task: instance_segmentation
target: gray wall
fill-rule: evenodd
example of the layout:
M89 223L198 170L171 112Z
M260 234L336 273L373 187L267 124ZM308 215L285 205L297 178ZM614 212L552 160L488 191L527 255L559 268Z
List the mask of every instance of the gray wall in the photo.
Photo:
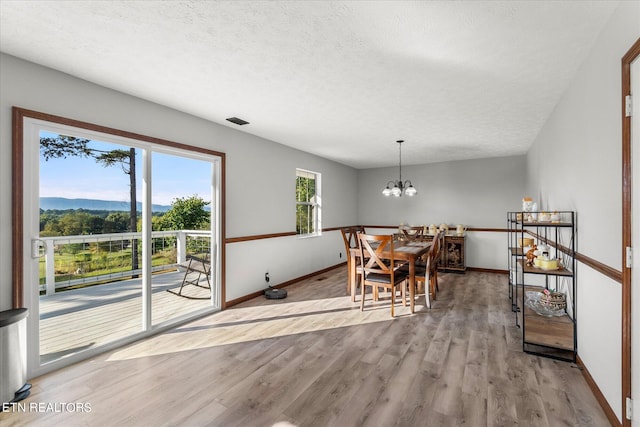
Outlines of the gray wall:
M637 39L640 34L640 2L622 2L596 41L591 52L545 125L527 156L528 191L540 204L542 209L567 209L576 211L578 220L577 240L579 252L618 270L622 267L621 154L621 58ZM577 273L578 341L579 354L618 417L621 420L621 285L584 265L579 264Z
M384 197L381 192L388 181L398 177L398 168L381 168L358 171L358 218L360 223L367 225L396 225L402 223L414 225L446 223L450 225L460 224L476 228L506 228L506 212L521 209L521 198L525 195L526 165L526 156L516 156L438 163L413 166L403 166L403 179L410 179L418 191L418 197ZM467 232L466 259L467 266L484 268L507 269L506 243L507 238L504 232L479 232Z
M324 228L357 223L356 204L351 197L356 193L357 177L356 170L273 142L93 84L4 54L0 54L0 216L0 309L8 309L11 305L11 107L16 106L219 151L227 153L227 168L226 231L227 237L295 231L295 169L299 167L322 173L324 194L323 219ZM320 237L301 239L290 237L270 240L266 248L263 241L227 244L227 301L264 288L264 272L269 270L274 284L344 261L337 256L343 245L338 232L330 232Z

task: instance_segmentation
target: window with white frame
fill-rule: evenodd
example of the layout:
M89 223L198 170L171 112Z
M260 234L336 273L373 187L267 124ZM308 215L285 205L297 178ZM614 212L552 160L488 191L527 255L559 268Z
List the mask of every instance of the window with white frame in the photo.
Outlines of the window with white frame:
M296 171L296 234L301 236L308 235L319 235L321 232L321 203L320 180L321 176L319 173L298 169Z

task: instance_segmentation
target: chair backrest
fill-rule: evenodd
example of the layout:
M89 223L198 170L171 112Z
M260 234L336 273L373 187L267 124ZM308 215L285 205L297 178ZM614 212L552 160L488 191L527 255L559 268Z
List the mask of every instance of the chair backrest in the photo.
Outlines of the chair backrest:
M191 271L195 271L201 273L209 275L211 272L211 264L207 257L203 258L195 256L188 256L187 272Z
M392 281L394 272L394 243L392 235L372 235L357 233L358 238L361 264L365 275L370 273L383 274L389 275ZM385 252L386 257L382 257L383 252Z
M345 245L345 249L347 252L352 248L358 248L359 246L358 240L357 233L364 233L365 231L364 226L353 226L351 227L345 227L341 229L343 240Z
M432 247L429 251L426 256L426 267L424 271L425 271L425 281L431 276L432 276L437 267L437 262L438 258L433 250L433 245Z
M422 239L424 231L424 226L406 226L401 228L400 228L402 236L405 240L418 240Z
M425 273L430 274L434 272L437 268L437 263L439 258L443 240L444 234L442 231L437 231L433 238L431 247L428 252L426 256L426 269Z

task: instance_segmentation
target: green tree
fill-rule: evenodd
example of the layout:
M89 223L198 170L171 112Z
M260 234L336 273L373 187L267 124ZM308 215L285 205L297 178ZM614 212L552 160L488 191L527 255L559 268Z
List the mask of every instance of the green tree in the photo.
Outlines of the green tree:
M128 231L130 227L130 216L123 212L110 212L105 218L103 231L105 234L112 233L119 233Z
M211 203L204 200L195 194L194 196L183 198L177 198L173 200L170 210L166 212L163 216L159 218L158 223L162 230L198 230L209 229L210 219L210 213L204 208Z
M55 214L46 211L40 210L40 236L45 237L57 236L61 235L61 234L58 222L59 220L59 216Z
M151 217L152 229L154 231L159 231L164 230L164 223L163 218L164 214L161 215L155 214Z
M80 210L75 212L65 214L60 217L57 225L61 235L65 236L74 235L98 234L102 232L104 221L101 217L84 212Z
M58 218L55 218L48 221L44 224L44 228L40 232L40 236L44 237L48 237L61 236L62 232L60 228Z

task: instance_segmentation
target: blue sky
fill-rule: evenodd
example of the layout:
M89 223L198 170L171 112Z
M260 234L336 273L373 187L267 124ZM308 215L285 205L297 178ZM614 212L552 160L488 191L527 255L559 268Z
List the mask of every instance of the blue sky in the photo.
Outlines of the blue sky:
M61 197L73 199L78 198L96 199L129 202L129 175L125 174L120 166L104 167L91 158L69 157L65 159L51 159L46 162L41 155L40 162L40 197ZM208 162L154 152L152 159L152 204L170 205L175 198L197 195L208 201L210 200L210 181L212 164ZM137 182L137 198L141 202L142 180L142 150L137 150L136 158ZM96 141L92 141L88 147L104 150L129 149L128 147ZM42 132L40 136L51 136L55 134Z

